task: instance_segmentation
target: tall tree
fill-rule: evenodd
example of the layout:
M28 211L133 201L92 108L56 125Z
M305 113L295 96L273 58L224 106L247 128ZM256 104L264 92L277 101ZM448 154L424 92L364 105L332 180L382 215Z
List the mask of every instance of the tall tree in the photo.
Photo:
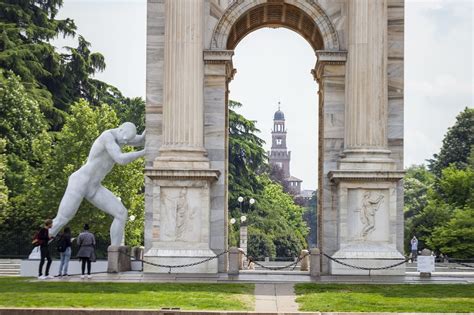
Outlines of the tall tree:
M259 131L256 127L255 122L247 119L233 110L242 106L239 102L230 101L229 104L229 209L239 209L239 204L237 200L238 196L255 197L257 191L261 191L263 188L257 177L258 174L263 172L267 167L267 159L265 151L263 148L264 141L256 135Z
M61 119L61 113L55 110L51 93L47 88L48 84L57 77L62 77L64 73L61 64L61 57L49 42L59 36L74 36L76 27L71 19L58 20L56 16L63 2L62 0L26 0L22 1L16 0L5 0L0 2L0 68L12 70L16 74L21 77L22 82L26 83L28 92L32 94L42 107L42 111L50 118L52 123Z
M104 82L93 78L93 75L105 69L105 58L99 53L93 53L90 49L90 44L83 36L78 36L78 47L66 47L66 53L59 53L50 41L59 36L75 36L76 27L72 19L60 20L56 18L59 9L62 5L63 0L6 0L0 3L0 68L9 69L19 76L30 94L38 101L44 114L53 130L59 130L64 122L64 112L68 111L71 104L81 98L86 99L91 105L98 106L104 103L111 105L126 101L118 89Z
M434 155L432 159L429 162L429 168L436 176L441 177L442 170L452 164L453 164L458 168L465 168L468 164L469 157L472 149L474 146L474 108L470 108L466 107L456 118L456 122L454 126L450 127L443 140L443 143L439 153Z
M25 179L30 176L30 168L38 163L38 158L34 153L34 144L46 129L47 127L44 117L39 108L38 102L31 96L27 94L25 89L19 77L10 72L8 72L4 83L0 87L0 137L6 140L5 148L7 156L7 167L5 172L6 182L12 196L20 195L29 189Z

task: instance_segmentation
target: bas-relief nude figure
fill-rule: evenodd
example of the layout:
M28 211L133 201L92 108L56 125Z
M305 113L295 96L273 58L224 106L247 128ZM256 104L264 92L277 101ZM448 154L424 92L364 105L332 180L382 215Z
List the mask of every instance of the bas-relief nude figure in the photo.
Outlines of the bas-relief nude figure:
M162 232L164 236L163 241L196 241L196 234L194 233L196 229L196 224L193 223L196 215L196 208L189 204L188 199L188 187L181 187L178 192L176 191L165 193L163 196L163 213L162 211L163 219Z
M65 193L61 201L57 215L53 220L53 226L49 233L54 236L74 217L81 203L84 198L98 208L114 217L110 230L111 245L121 245L124 234L124 230L128 215L128 211L119 199L110 191L101 185L102 181L111 170L116 163L123 165L127 164L145 155L145 150L123 153L120 148L125 145L136 146L143 146L145 139L145 132L141 135L136 135L136 128L133 123L127 122L117 128L104 131L94 142L92 146L86 162L80 169L70 175Z
M378 195L374 200L372 197L370 191L366 191L363 196L361 212L360 213L360 218L363 225L361 233L361 237L365 240L370 233L372 233L375 229L375 213L379 208L384 198L382 194Z

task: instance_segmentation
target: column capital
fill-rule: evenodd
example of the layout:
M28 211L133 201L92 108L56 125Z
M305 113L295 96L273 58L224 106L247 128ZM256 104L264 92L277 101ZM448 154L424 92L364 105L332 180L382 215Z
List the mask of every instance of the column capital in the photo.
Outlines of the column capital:
M232 58L234 54L234 50L204 50L203 56L204 62L206 68L205 71L205 76L211 73L215 76L215 72L211 71L207 71L208 68L213 65L220 65L226 68L220 70L222 74L226 76L226 82L228 83L232 81L237 71L233 66Z
M204 50L203 55L205 65L206 64L220 64L230 62L232 62L232 58L234 54L234 50Z
M345 65L347 58L347 51L328 51L320 50L316 52L317 60L315 68L311 70L315 81L319 84L322 78L324 73L324 69L326 65Z

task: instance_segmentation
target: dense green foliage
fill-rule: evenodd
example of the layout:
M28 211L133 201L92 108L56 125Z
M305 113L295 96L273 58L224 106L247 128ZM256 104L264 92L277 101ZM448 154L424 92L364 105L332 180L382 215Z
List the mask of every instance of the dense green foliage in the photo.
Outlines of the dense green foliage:
M262 140L255 134L259 131L255 126L255 122L248 120L233 110L242 105L231 101L229 105L229 204L230 216L237 219L235 226L230 226L229 241L231 245L238 245L238 230L241 216L240 205L237 199L241 196L245 197L242 207L244 214L248 219L248 254L254 257L291 257L298 256L301 250L307 248L306 241L308 230L303 219L303 208L295 204L291 195L284 192L280 184L271 180L269 176L269 168ZM252 206L248 202L249 198L254 198L257 202Z
M375 312L380 313L385 312L408 313L470 313L474 308L474 284L468 284L386 284L380 285L368 284L295 284L295 290L297 297L296 301L300 304L299 310L309 312Z
M0 278L0 307L70 308L141 309L156 309L176 307L186 310L220 310L251 311L254 307L254 299L253 295L254 285L250 284L199 284L183 283L179 284L165 283L140 283L96 282L92 283L76 282L32 282L27 278Z
M63 2L62 0L27 0L23 1L13 0L0 1L0 69L7 69L19 76L29 95L38 102L44 115L52 130L59 131L64 123L65 115L72 104L82 98L88 101L90 105L98 106L105 103L117 108L132 106L132 110L137 112L138 119L131 121L142 127L140 120L143 115L141 104L137 104L137 100L125 98L118 89L93 77L96 73L104 70L106 65L104 57L99 53L91 52L90 43L82 36L77 36L78 43L76 47L65 47L65 52L61 53L49 42L60 36L67 37L76 36L76 26L71 19L58 20L56 16ZM130 116L130 110L121 108L119 112L120 118L128 112L128 120ZM4 75L0 72L0 82L5 81Z
M46 218L54 217L67 184L67 177L84 163L92 143L103 130L115 127L126 121L134 122L140 132L144 130L144 116L145 102L139 98L125 98L116 88L93 78L94 74L105 69L105 60L103 56L90 50L90 44L81 35L77 36L77 47L66 47L62 54L49 42L59 36L76 36L76 26L71 19L58 20L56 16L63 0L42 1L36 0L7 0L0 2L0 235L2 242L0 255L27 255L31 249L31 237ZM126 242L132 245L141 245L143 241L143 159L129 165L116 168L104 181L105 186L119 196L136 220L126 225ZM84 201L75 219L70 223L74 233L78 233L83 223L89 222L92 229L97 235L103 251L108 245L108 234L111 218Z
M414 234L420 240L419 249L428 248L452 258L465 259L474 258L474 150L473 142L474 110L466 108L463 112L458 115L456 124L449 129L443 141L443 145L440 151L430 162L430 172L423 166L415 166L408 169L404 182L405 194L405 247L408 253L409 241Z
M468 162L471 151L474 146L474 108L470 108L466 107L456 118L456 124L449 129L443 140L443 144L439 153L435 154L433 158L429 160L429 168L436 176L440 177L443 169L453 164L459 169L462 169L468 166Z
M8 188L6 185L4 177L5 177L6 167L6 163L5 146L6 142L4 139L0 138L0 209L5 209L7 205L8 201Z

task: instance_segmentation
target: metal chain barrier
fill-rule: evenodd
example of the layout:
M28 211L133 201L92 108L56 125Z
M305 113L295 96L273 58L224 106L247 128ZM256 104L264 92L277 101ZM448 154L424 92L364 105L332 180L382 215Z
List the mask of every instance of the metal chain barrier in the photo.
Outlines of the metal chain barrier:
M294 270L299 262L305 258L307 256L309 256L309 253L299 257L296 261L288 265L279 267L269 267L259 263L256 261L252 259L249 259L249 256L245 253L242 252L243 255L249 260L250 260L256 265L264 269L276 271L277 270L281 270L293 267L292 270Z
M465 267L474 269L474 266L468 264L463 262L457 261L455 260L457 259L448 259L449 264L450 263L454 263L462 266Z
M401 265L408 262L410 260L407 258L397 263L382 267L363 267L350 264L343 262L324 253L322 253L325 257L337 263L351 268L368 271L377 270L381 270L390 269Z
M225 254L228 253L228 250L225 251L217 255L192 263L177 265L166 265L149 262L141 259L136 259L136 257L129 254L123 251L119 252L131 258L134 258L136 262L137 261L141 261L142 263L162 268L167 268L169 269L168 273L170 274L173 268L174 269L179 268L183 268L195 266L200 264L205 263L214 259L216 259Z

